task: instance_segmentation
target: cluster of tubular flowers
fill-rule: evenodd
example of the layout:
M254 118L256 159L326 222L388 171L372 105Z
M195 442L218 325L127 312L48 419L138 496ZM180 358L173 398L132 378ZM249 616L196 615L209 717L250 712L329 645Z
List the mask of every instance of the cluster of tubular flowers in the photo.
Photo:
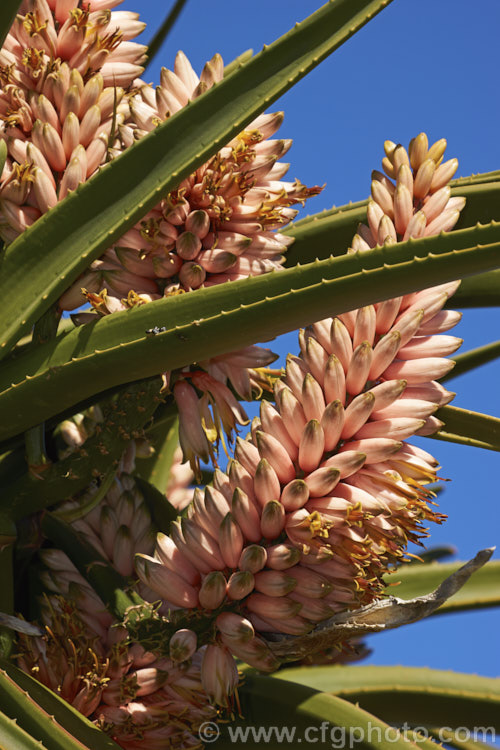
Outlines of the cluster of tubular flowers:
M298 213L292 207L319 192L320 187L307 188L298 181L288 182L281 180L290 165L277 161L290 149L291 141L271 138L282 123L283 113L261 115L212 158L167 195L141 221L118 240L60 299L62 309L74 309L86 299L98 314L104 315L146 303L160 297L256 275L281 268L286 249L293 240L278 232ZM231 393L229 382L241 398L251 400L253 393L269 387L266 375L260 370L274 361L275 356L270 350L255 346L213 359L182 372L173 391L180 412L183 455L198 473L200 460L215 460L219 441L225 433L230 441L237 426L248 423L245 411ZM136 93L129 98L130 115L118 128L125 149L223 78L223 64L220 55L214 55L198 77L184 54L179 51L173 71L162 69L160 85L156 89L136 81ZM78 319L84 323L90 316L81 314Z
M72 309L83 304L81 287L98 294L104 287L114 306L125 308L130 289L147 299L261 274L281 267L284 252L293 240L275 231L285 226L298 213L290 207L320 192L319 187L307 188L298 181L288 182L281 180L290 164L277 162L290 148L292 141L271 139L283 121L282 112L260 116L214 156L163 198L142 220L120 238L73 286L61 299L63 309ZM139 80L135 82L135 93L128 100L131 115L118 127L123 149L143 137L223 78L224 70L221 57L217 54L206 64L199 78L184 54L178 52L173 71L162 68L160 85L155 89Z
M8 156L0 181L0 235L6 242L10 242L95 172L108 160L108 148L120 145L109 141L116 124L123 122L128 112L125 92L143 69L146 47L130 41L142 31L145 25L139 22L137 14L126 11L111 11L121 0L88 2L49 0L24 0L0 52L0 137L7 142Z
M215 613L216 632L204 679L208 682L216 664L229 692L234 681L229 663L231 653L260 669L275 669L276 662L260 634L268 632L301 636L340 610L360 608L382 593L384 572L404 557L408 542L427 536L426 522L443 520L428 505L433 494L424 487L436 479L437 462L429 453L406 442L411 436L436 430L433 413L454 396L437 382L455 364L443 356L455 352L462 340L443 334L457 322L459 314L441 309L459 285L453 282L321 320L299 334L300 356L289 356L283 376L275 384L275 406L265 400L246 440L239 439L226 473L216 470L212 487L196 491L186 516L172 525L170 536L159 534L154 556L138 555L135 566L140 579L170 606ZM387 167L413 196L413 208L405 207L407 225L438 193L440 186L426 202L432 179L424 192L419 186L422 164L427 172L440 173L428 164L441 160L443 147L424 148L425 136L419 136L410 147L410 159L401 145L390 150ZM397 207L398 185L390 213L379 213L378 235L385 242L391 214L396 218L396 238L408 236ZM449 196L442 206L440 218L449 227ZM453 202L454 220L463 201Z
M103 634L95 632L89 622L83 620L81 611L60 595L44 599L42 614L46 627L44 635L39 637L20 636L18 663L21 668L51 689L97 725L125 750L199 747L198 731L201 724L215 716L215 710L208 700L201 679L202 652L196 652L196 638L179 631L171 640L169 657L158 659L139 645L129 643L124 628L114 625L105 629Z
M59 513L70 521L73 528L106 560L122 575L128 577L132 575L134 555L138 553L149 553L153 550L155 537L151 516L133 476L121 471L103 498L94 486L77 500L70 500L60 506ZM45 568L40 573L41 582L49 592L63 595L75 603L81 618L103 637L112 620L100 598L62 550L50 548L45 548L38 552ZM130 456L124 456L128 469L134 468ZM141 588L141 594L149 599L147 588Z

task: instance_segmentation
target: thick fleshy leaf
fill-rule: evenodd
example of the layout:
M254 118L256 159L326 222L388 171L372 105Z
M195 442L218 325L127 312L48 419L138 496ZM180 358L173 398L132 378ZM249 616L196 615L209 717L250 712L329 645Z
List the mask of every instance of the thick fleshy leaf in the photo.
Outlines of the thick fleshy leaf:
M18 725L17 721L7 716L2 712L0 712L0 747L10 750L46 750L47 746L35 739Z
M34 747L51 750L119 750L119 746L81 714L47 688L9 662L0 661L0 687L2 695L2 709L11 719L16 719L20 727L35 739L43 743ZM0 745L8 750L17 750L15 745ZM32 746L28 744L25 750L31 750ZM23 745L19 745L19 750L24 750Z
M136 474L163 493L167 485L174 453L178 445L178 424L177 415L174 411L168 420L163 420L157 425L156 420L148 431L147 438L154 451L153 455L148 458L139 458L137 462Z
M0 547L0 611L3 615L12 616L14 613L14 578L13 555L13 545L12 543L15 539L16 530L14 526L11 531L11 543L6 543L5 537ZM0 657L8 658L10 656L14 640L14 634L12 629L5 625L5 619L0 619ZM4 529L0 529L0 534L3 536Z
M244 683L238 690L244 722L220 725L220 738L215 746L221 750L232 748L237 744L246 748L266 747L272 750L278 750L284 746L299 747L299 743L306 745L314 742L314 748L355 747L365 750L415 750L416 745L378 718L355 705L336 696L318 691L310 687L283 680L279 685L273 679L246 673ZM434 748L429 741L418 741L419 748Z
M122 454L134 433L139 433L143 426L151 417L160 402L161 379L154 379L132 385L102 405L104 418L101 428L85 442L84 448L65 458L50 465L40 474L36 476L25 468L25 472L13 481L7 481L3 488L0 507L7 516L17 520L55 504L86 488L92 479L98 479L102 483L109 474L115 471Z
M437 615L464 610L500 606L500 560L492 560L474 574L461 589L435 611L432 615ZM401 566L396 572L385 576L385 580L389 587L388 592L403 599L411 599L425 594L436 587L448 576L460 568L464 563L449 563L414 564Z
M158 52L160 48L166 39L182 10L187 0L176 0L176 1L155 33L148 45L148 62L144 69L146 69Z
M2 318L0 324L0 356L4 356L14 344L92 261L142 217L166 194L229 141L260 113L389 4L392 0L333 0L258 54L232 74L163 123L46 214L12 243L3 254L0 278L0 297L2 301Z
M446 406L441 408L436 412L435 416L444 422L444 426L436 433L428 437L436 439L463 444L495 451L500 451L500 419L492 416L452 406Z
M349 247L360 222L366 222L367 200L336 207L301 219L283 230L284 234L295 237L295 241L287 253L286 266L292 266L299 262L304 263L334 255L344 254ZM498 171L460 179L452 182L452 195L466 196L467 202L461 214L457 228L461 228L500 219L500 183Z
M441 383L458 376L471 371L482 365L495 360L500 357L500 341L497 341L468 351L454 357L455 365L451 373L441 379Z
M143 495L144 499L154 521L158 527L163 530L169 530L171 522L175 520L179 515L175 507L170 503L165 495L154 485L146 481L139 476L135 476L135 480Z
M486 269L500 264L500 222L468 229L316 262L302 266L158 300L129 311L119 312L79 328L0 364L0 405L4 418L0 426L0 439L5 439L92 395L123 382L139 379L253 344L331 315ZM145 333L154 326L165 327L165 331L153 336Z
M20 5L21 5L21 0L3 0L0 4L0 47L1 47L13 22Z
M488 273L475 276L465 279L454 296L451 304L460 308L489 307L496 307L500 306L500 270L494 270Z
M447 671L441 671L424 668L371 666L320 666L308 668L293 668L278 672L275 676L280 679L299 683L315 689L331 693L350 701L375 714L385 721L401 726L406 722L412 726L447 726L451 728L466 727L487 727L494 732L500 728L500 682L495 679Z

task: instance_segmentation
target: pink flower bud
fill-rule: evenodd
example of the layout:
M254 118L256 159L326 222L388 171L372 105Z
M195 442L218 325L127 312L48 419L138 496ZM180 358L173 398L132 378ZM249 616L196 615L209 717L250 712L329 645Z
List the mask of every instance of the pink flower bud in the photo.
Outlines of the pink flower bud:
M296 546L286 543L281 543L267 548L267 566L272 569L279 570L285 570L295 565L301 559L301 551Z
M279 480L277 474L268 461L264 458L258 464L254 479L254 485L255 495L261 506L263 506L270 500L275 500L280 497L281 489ZM295 445L295 451L297 450Z
M223 612L216 618L216 626L222 635L242 644L247 643L253 639L255 635L254 629L250 621L235 613L227 612Z
M259 545L253 544L247 547L243 550L239 560L238 567L243 571L248 571L255 574L265 566L267 559L267 552L265 548Z
M243 548L243 536L239 527L233 518L232 514L228 512L220 526L219 533L219 543L222 556L228 568L236 568Z
M302 404L306 418L308 421L312 419L321 420L321 418L325 409L325 401L323 391L319 384L310 373L307 373L304 379L302 389Z
M281 497L281 502L286 511L290 511L298 509L304 506L309 497L309 489L306 481L299 479L295 479L284 487Z
M259 541L261 537L260 519L260 515L254 502L252 502L247 494L238 488L236 488L233 495L232 504L232 510L233 516L240 528L245 538L250 541L255 542Z
M169 645L169 655L173 662L184 662L191 658L195 652L197 647L197 639L196 635L192 630L186 629L180 629L170 638Z
M276 597L272 597L259 593L253 593L247 600L246 605L250 611L266 619L280 619L293 618L302 608L302 604L295 602L287 596Z
M280 407L280 411L285 427L297 446L298 446L302 432L307 420L306 420L302 406L290 388L284 387L279 393L278 399Z
M216 609L221 605L225 598L226 592L226 580L222 572L218 571L213 571L206 576L203 581L198 594L200 606L210 610Z
M227 594L230 599L235 600L241 600L250 594L254 587L254 575L249 571L237 571L230 576L227 586Z
M261 458L266 458L276 473L281 483L286 483L295 478L295 470L292 462L288 454L281 444L272 436L259 430L256 435L258 450Z
M285 510L283 506L279 501L272 500L267 502L262 511L260 522L262 535L267 539L274 539L280 535L285 525Z
M147 555L137 554L135 560L135 567L140 579L164 599L179 607L183 607L192 608L197 606L198 598L197 591L178 575L164 566L162 563Z
M325 443L325 438L323 429L320 423L315 419L311 419L307 424L302 435L299 447L299 464L302 470L307 473L315 470L318 466L321 460L324 451Z
M274 570L262 570L255 575L255 590L270 597L281 597L286 595L296 587L296 583L295 579L286 574L282 571Z

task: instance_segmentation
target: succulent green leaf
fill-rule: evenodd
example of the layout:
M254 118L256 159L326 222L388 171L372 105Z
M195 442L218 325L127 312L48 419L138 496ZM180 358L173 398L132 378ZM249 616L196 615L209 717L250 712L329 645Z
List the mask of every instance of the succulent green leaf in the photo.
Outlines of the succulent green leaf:
M5 39L14 20L22 0L2 0L0 7L0 47L2 46Z
M444 728L439 728L431 727L430 731L436 742L440 742L439 738L448 745L455 748L458 750L492 750L492 746L484 742L470 738L468 739L461 739L459 734L448 730L448 727ZM493 740L490 734L487 738Z
M264 746L273 750L278 750L285 744L297 748L300 740L304 745L314 741L314 747L331 750L333 742L344 740L344 747L350 747L350 738L360 750L389 750L389 748L415 750L416 744L400 736L382 720L350 702L331 694L320 692L309 686L283 680L278 686L271 678L246 673L244 683L238 690L244 722L239 723L241 730L246 738L244 747L254 748ZM238 724L220 725L221 736L217 743L218 748L224 750L235 747L234 737ZM261 733L256 743L247 727L252 726ZM418 747L429 748L434 747L429 741L418 741ZM285 675L290 670L284 670L281 674Z
M500 452L500 419L492 416L452 406L446 406L439 409L436 413L436 417L444 422L444 426L436 433L428 437L472 446Z
M0 426L0 441L94 394L124 382L143 378L241 348L331 315L498 266L500 262L500 222L492 224L329 259L286 270L164 298L128 311L118 312L58 337L54 340L0 364L0 405L4 418ZM149 337L145 331L155 326L165 326L166 331Z
M111 399L103 405L104 420L100 430L87 440L83 449L49 466L45 471L38 475L26 471L23 475L4 487L0 506L3 513L16 520L55 504L86 488L96 478L102 481L118 463L126 446L134 436L140 436L143 426L151 417L159 403L161 383L160 378L138 383L121 390L117 398Z
M452 299L452 304L456 307L462 308L481 307L495 307L500 306L500 270L494 270L486 274L481 274L465 279Z
M0 611L5 614L9 615L13 615L14 611L14 580L13 557L13 544L4 541L0 547ZM0 627L0 656L7 658L10 656L14 640L14 634L12 630L2 624ZM0 528L0 534L4 531ZM15 526L13 531L15 535Z
M467 674L423 668L372 666L319 666L310 668L292 668L278 672L275 676L280 679L300 683L309 687L328 692L359 705L387 722L401 726L406 722L411 725L462 727L488 727L493 732L498 731L500 724L500 682L496 679Z
M147 506L155 523L160 530L169 530L171 521L175 521L179 514L175 507L169 502L167 497L155 486L146 481L139 476L136 476L135 479L142 493Z
M360 222L366 222L367 200L330 209L304 218L293 223L283 230L283 234L292 236L296 239L287 254L286 265L290 267L299 262L303 263L311 261L345 253L349 247ZM477 175L452 182L452 195L466 197L467 201L466 206L463 210L457 228L461 228L500 219L500 180L497 172ZM476 303L481 306L480 300Z
M186 3L186 0L176 0L176 1L155 33L148 45L148 61L145 70L149 65L166 39Z
M178 421L176 413L172 413L169 420L164 420L157 426L156 419L148 431L148 439L155 453L150 458L136 458L136 472L139 476L164 494L169 480L174 453L179 444L178 437Z
M47 746L36 740L28 733L19 726L16 720L11 718L0 712L0 747L10 750L46 750Z
M12 346L95 258L147 213L166 194L228 142L251 121L391 2L391 0L332 0L218 84L163 123L66 198L29 228L8 247L2 257L0 280L0 297L2 301L2 318L0 326L0 356L5 356Z
M500 561L494 560L489 562L475 573L456 594L439 607L432 615L437 615L464 610L500 606ZM402 599L411 599L423 595L436 588L439 584L463 565L461 562L451 563L412 564L402 566L394 573L386 575L384 579L388 586L388 592Z
M248 49L239 55L224 67L224 77L228 77L244 63L248 62L252 58L253 54L253 49Z
M451 373L441 379L441 382L452 379L458 376L471 371L482 365L495 360L500 356L500 341L497 341L468 351L454 357L455 365Z
M2 709L11 719L16 719L20 727L33 738L44 744L26 745L26 749L47 747L47 750L120 750L116 744L80 713L50 690L27 674L15 667L12 663L2 660L0 672L0 689L2 693ZM1 745L9 750L15 750L15 746Z
M130 583L114 569L92 546L76 532L72 525L60 520L47 511L42 518L41 527L45 536L55 544L57 548L63 550L102 600L112 614L120 620L128 608L143 603L142 599L133 591L126 593Z

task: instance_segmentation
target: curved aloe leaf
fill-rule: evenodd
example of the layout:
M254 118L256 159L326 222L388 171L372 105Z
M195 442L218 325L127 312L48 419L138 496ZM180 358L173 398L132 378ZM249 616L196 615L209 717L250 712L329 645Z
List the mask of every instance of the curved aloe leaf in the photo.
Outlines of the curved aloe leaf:
M13 719L0 712L0 746L6 750L46 750L47 746L35 739L18 725L16 719Z
M168 530L172 521L176 520L179 514L175 507L169 502L167 497L158 488L141 478L136 476L135 479L138 486L141 491L147 506L155 523L159 529Z
M479 307L495 307L500 306L500 270L495 270L486 274L481 274L464 280L451 301L452 305L462 308Z
M492 416L452 406L446 406L441 408L436 412L436 416L444 422L443 428L428 437L463 444L495 451L500 451L500 419Z
M286 266L292 266L299 262L305 263L314 260L345 253L350 244L360 222L366 222L367 200L330 209L300 220L283 230L284 234L295 237L295 241L287 253ZM474 176L453 182L452 195L460 195L467 198L466 206L463 210L457 228L461 228L500 219L500 180L497 172Z
M162 299L129 311L119 312L75 330L0 365L0 407L5 415L0 429L0 439L4 439L93 394L124 382L142 378L265 340L299 326L351 309L486 269L497 267L500 262L500 225L494 222L489 226L472 228L331 259ZM155 326L165 326L166 331L150 337L145 331Z
M14 611L14 579L13 556L13 544L5 543L5 539L0 548L0 610L2 614L13 615ZM0 626L0 656L7 658L10 656L14 640L14 635L13 630L2 623Z
M234 748L236 743L252 748L265 746L271 750L278 750L286 744L293 747L314 742L314 747L320 748L345 747L355 747L366 750L388 750L392 747L396 750L415 750L416 745L401 735L382 720L349 702L330 694L319 692L311 687L284 681L278 686L272 679L246 673L242 687L238 689L244 721L220 726L221 736L216 745L221 750ZM434 747L429 741L418 741L418 747L429 748Z
M130 583L108 563L92 545L80 536L71 525L60 520L47 511L42 518L41 527L45 536L53 542L56 546L67 554L70 559L89 583L107 607L118 619L122 619L126 611L131 607L142 604L143 600L133 591L126 593Z
M374 713L385 721L401 726L406 722L411 725L462 727L488 727L493 733L500 728L500 680L467 674L423 668L367 666L320 666L318 667L289 669L278 672L275 676L280 679L299 683L315 689L329 692L360 705L366 710Z
M441 382L447 381L472 370L482 365L495 360L500 357L500 341L497 341L468 351L454 357L455 365L451 373L441 379Z
M464 610L500 606L500 561L494 560L489 562L475 573L456 594L439 607L432 615L437 615ZM403 599L412 599L423 595L436 587L451 574L460 569L463 563L449 563L414 564L401 566L396 572L385 576L384 580L388 586L388 592Z
M7 248L0 262L0 297L2 301L2 318L0 328L0 356L4 356L12 346L94 259L150 210L159 200L239 132L254 118L350 37L392 0L333 0L254 57L250 61L172 117L102 170L29 228Z
M115 743L80 713L50 690L7 661L1 661L0 666L0 686L2 694L2 710L10 717L17 720L21 728L43 744L34 747L45 747L49 750L119 750L119 746ZM8 750L15 750L15 746L1 745ZM27 745L27 749L32 747Z
M83 449L51 465L41 474L36 476L28 472L4 487L0 504L3 513L16 520L55 504L82 490L98 477L101 481L117 465L122 454L133 435L139 436L143 426L151 417L160 401L159 393L162 384L158 378L139 383L122 390L118 397L103 405L104 420L100 430L87 440Z
M450 731L448 727L441 727L437 728L431 727L430 731L436 741L444 742L449 746L457 748L457 750L492 750L492 746L484 742L470 738L471 739L459 739L458 733ZM493 743L495 737L488 733L486 739L490 739ZM487 733L481 733L482 736Z
M253 49L252 48L246 50L239 55L224 67L224 76L226 77L232 74L236 70L244 63L248 62L252 58L253 54Z
M148 57L148 61L145 67L145 71L147 69L167 37L181 12L187 0L177 0L169 11L163 22L155 33L152 39L148 44L148 49L147 53Z
M1 47L14 20L22 0L2 0L0 7L0 47Z
M178 421L176 415L172 415L170 420L162 422L158 427L155 422L148 431L148 440L151 444L155 452L150 458L143 459L139 457L135 473L164 494L169 478L174 453L178 445Z

